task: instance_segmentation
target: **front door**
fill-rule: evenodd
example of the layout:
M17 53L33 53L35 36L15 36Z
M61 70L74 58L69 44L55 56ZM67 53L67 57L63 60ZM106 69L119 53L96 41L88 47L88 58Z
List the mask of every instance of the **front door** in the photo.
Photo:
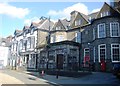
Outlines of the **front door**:
M57 69L63 69L63 54L57 54L57 61L56 59L57 62L56 63Z

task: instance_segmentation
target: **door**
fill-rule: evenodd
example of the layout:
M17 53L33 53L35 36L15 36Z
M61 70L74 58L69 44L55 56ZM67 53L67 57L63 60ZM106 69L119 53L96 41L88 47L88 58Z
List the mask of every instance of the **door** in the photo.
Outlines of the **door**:
M56 65L57 69L63 69L63 54L57 54L57 56Z

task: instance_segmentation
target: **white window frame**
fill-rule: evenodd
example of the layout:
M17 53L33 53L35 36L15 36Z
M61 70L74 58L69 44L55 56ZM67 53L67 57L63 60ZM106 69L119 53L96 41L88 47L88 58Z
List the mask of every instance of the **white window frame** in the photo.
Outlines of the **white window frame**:
M103 13L101 13L100 16L103 17Z
M51 36L50 41L50 43L54 43L54 38L55 37Z
M32 38L28 37L27 45L27 49L30 49L31 47L31 39Z
M106 16L108 16L110 12L108 10L106 13Z
M113 37L119 37L120 36L119 32L120 34L120 32L119 28L120 30L119 23L117 22L111 22L110 25L110 36ZM118 24L118 36L112 36L112 32L113 34L112 29L112 24Z
M100 63L100 46L101 46L105 45L105 58L106 60L106 44L102 44L98 45L98 60Z
M102 12L100 15L101 17L108 16L109 15L109 11L104 11L106 12Z
M57 26L56 29L57 30L61 30L61 26Z
M106 34L105 23L101 23L103 24L98 24L98 38L105 38L106 36ZM105 33L104 37L100 37L99 35L101 34L99 33L100 29L99 26L101 25L104 25L104 35Z
M77 26L81 24L81 19L77 19L76 21L75 19L75 26Z
M25 50L26 45L25 47L24 43L26 43L26 40L22 40L22 50Z
M23 44L21 40L20 39L19 46L19 50L21 51L22 50L22 46Z
M30 39L31 44L30 42L31 45L30 46L31 49L34 49L35 45L35 36L31 36Z
M114 44L111 44L111 57L112 62L120 62L120 54L119 57L119 61L113 61L113 56L112 58L113 54L112 51L113 53L113 47L112 46L115 45L119 45L119 55L120 53L120 44L116 43L112 43Z
M85 50L88 49L89 51L89 57L90 55L90 49L88 48L84 48L84 57L85 57L86 50L85 52Z
M57 35L57 42L65 41L64 40L64 35Z
M81 43L81 31L80 33L79 31L75 33L75 41L79 43Z

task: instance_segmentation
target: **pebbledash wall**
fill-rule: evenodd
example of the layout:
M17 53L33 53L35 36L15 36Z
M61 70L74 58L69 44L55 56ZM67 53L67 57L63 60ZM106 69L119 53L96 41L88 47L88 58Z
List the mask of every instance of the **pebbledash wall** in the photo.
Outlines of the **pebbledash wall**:
M105 16L107 17L100 18L93 21L93 23L87 26L83 27L85 29L82 33L82 40L81 47L82 45L80 52L81 64L83 63L85 54L85 48L87 51L87 48L90 56L90 62L93 64L94 68L93 66L93 71L101 71L101 58L103 58L105 62L105 71L111 71L112 69L112 63L120 61L120 21L120 17L109 16ZM111 28L111 23L117 23L118 29L118 36L111 36L112 31ZM104 24L105 36L100 38L98 35L99 35L98 28L99 30L98 25L101 25L99 24ZM119 52L117 53L119 53L118 55L118 59L113 58L113 53L112 47L114 47L111 45L116 45L116 49L119 49L113 52ZM103 52L102 50L100 52L100 47L101 45L101 50L102 48L103 46ZM103 57L102 55L103 53Z

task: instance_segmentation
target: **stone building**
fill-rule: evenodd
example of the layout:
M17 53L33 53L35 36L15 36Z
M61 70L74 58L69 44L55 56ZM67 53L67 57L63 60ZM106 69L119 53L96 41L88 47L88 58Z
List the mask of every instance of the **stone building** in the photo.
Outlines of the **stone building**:
M120 61L120 37L119 33L120 29L120 15L119 11L112 7L106 3L104 3L104 4L100 11L96 16L94 20L92 20L91 24L81 27L82 28L85 30L82 33L82 41L81 46L82 44L81 53L81 63L84 62L85 57L86 55L89 56L89 60L93 65L94 63L94 68L92 68L96 71L101 71L102 63L103 59L105 63L105 71L111 71L112 67L112 63L115 62ZM88 38L89 36L89 40Z

